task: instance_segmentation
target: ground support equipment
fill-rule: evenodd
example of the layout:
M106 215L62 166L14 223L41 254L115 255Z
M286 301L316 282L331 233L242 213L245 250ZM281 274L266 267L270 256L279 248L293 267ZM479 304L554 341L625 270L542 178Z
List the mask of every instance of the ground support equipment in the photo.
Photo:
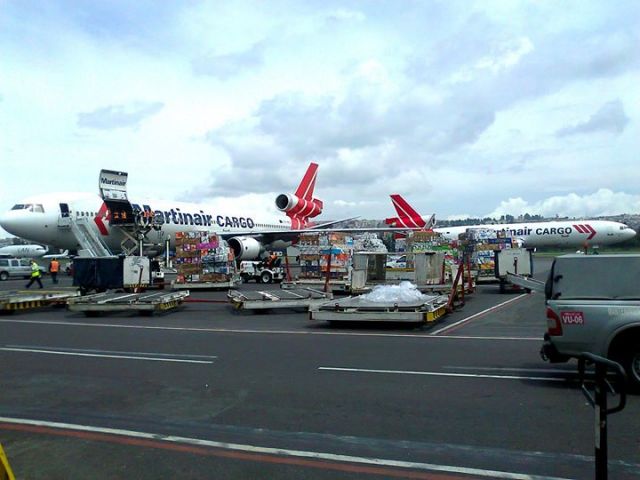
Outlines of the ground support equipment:
M507 276L507 281L512 284L516 285L528 290L540 292L544 292L545 288L545 282L540 281L532 278L514 274L508 273Z
M281 289L311 288L325 289L327 285L329 290L332 292L348 292L348 282L344 280L332 279L327 282L325 278L310 278L308 279L300 279L288 281L284 280L281 284Z
M0 294L0 312L9 312L19 310L24 310L50 306L55 305L62 305L66 304L67 300L73 297L78 297L81 293L76 290L38 290L36 291L14 291L4 292Z
M128 293L101 293L69 299L67 306L68 310L75 312L82 312L89 316L99 315L101 313L124 312L131 312L135 311L145 314L151 314L170 310L175 308L182 304L189 295L189 291L182 291L180 292Z
M241 282L240 276L236 277L235 276L228 281L220 282L194 282L178 283L174 281L171 284L171 288L174 290L213 290L234 289L238 287Z
M229 301L237 310L255 310L283 308L311 308L325 303L333 298L333 294L310 288L297 288L293 289L276 289L261 291L230 291L228 294Z
M372 302L359 296L349 297L334 301L329 301L319 306L310 309L310 319L318 321L339 322L343 321L350 322L356 321L377 322L393 322L426 323L434 322L446 313L448 297L443 295L437 295L425 301L415 302Z

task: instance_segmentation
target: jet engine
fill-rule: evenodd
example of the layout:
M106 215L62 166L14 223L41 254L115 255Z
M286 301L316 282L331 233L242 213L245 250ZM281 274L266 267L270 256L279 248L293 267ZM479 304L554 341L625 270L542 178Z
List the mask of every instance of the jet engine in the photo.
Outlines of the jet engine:
M279 194L276 199L276 207L281 211L286 212L287 215L291 217L312 218L322 213L323 207L323 201L314 198L309 200L302 199L293 194Z
M254 238L250 237L244 237L240 236L238 237L233 237L227 240L229 247L232 249L237 260L251 260L258 259L264 248L260 242Z

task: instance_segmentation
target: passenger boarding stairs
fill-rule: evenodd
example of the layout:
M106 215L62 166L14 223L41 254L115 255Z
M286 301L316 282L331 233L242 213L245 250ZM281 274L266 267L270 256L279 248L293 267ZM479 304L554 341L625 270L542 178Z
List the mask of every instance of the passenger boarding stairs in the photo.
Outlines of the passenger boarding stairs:
M83 217L79 218L69 218L69 226L71 231L77 240L83 250L85 250L91 257L106 256L111 256L112 254L108 247L92 227L89 217Z

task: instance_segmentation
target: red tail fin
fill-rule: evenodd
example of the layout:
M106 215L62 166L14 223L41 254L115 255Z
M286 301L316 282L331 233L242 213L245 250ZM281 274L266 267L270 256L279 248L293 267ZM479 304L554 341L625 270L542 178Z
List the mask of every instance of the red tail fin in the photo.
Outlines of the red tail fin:
M313 198L313 194L317 175L318 164L311 162L303 178L294 194L281 194L276 197L276 207L281 211L285 212L287 216L291 219L293 229L299 229L306 226L309 218L313 218L320 214L323 208L323 203L320 199Z
M391 194L390 196L395 209L398 214L398 223L402 226L417 228L423 228L426 226L426 222L419 213L415 211L401 195L397 194Z
M318 164L311 162L304 176L295 193L298 198L306 200L312 200L316 179L318 167Z

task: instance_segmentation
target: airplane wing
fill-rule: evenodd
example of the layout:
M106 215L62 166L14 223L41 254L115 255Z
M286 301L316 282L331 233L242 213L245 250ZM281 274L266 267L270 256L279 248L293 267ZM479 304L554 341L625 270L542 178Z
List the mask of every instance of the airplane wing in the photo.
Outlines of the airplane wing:
M223 238L228 238L242 236L251 236L249 237L289 234L294 235L306 233L329 233L333 232L348 233L383 232L393 232L398 233L423 230L422 228L392 227L357 227L335 228L316 228L292 229L286 229L278 230L274 229L268 230L259 230L255 229L242 232L243 231L225 232L224 231L216 233ZM329 222L330 225L336 222Z
M360 216L356 216L354 217L346 218L333 221L327 222L309 227L309 228L317 230L318 229L323 229L326 227L340 223L357 219Z

